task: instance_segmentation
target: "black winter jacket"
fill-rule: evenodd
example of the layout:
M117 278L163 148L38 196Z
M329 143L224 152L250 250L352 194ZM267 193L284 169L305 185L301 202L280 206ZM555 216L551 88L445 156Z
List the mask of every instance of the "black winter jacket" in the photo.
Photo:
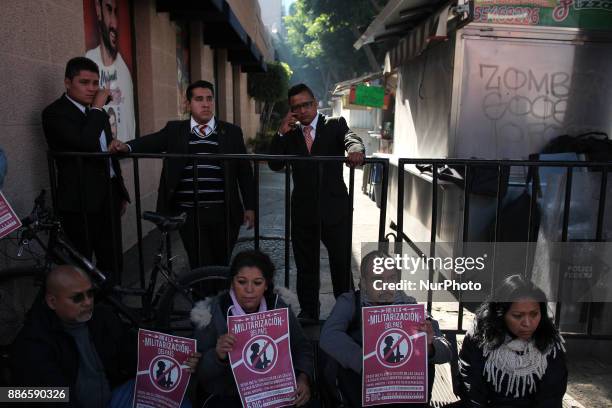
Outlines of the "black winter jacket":
M492 384L488 382L483 372L486 360L481 349L471 334L466 334L459 356L460 380L460 392L464 407L527 408L562 408L562 400L566 390L568 373L565 362L565 354L558 349L554 358L552 352L548 357L548 365L543 377L536 384L536 390L533 394L526 393L524 397L516 398L512 396L506 396L504 392L496 392ZM506 384L502 382L502 390L506 390Z
M41 297L34 305L14 343L11 355L12 381L15 386L31 386L70 387L70 391L75 389L79 365L79 356L76 342L64 329L60 320ZM96 304L92 318L88 323L89 333L105 370L111 390L135 375L136 363L137 338L125 328L123 324L108 307ZM57 404L62 407L79 407L72 397L70 403Z

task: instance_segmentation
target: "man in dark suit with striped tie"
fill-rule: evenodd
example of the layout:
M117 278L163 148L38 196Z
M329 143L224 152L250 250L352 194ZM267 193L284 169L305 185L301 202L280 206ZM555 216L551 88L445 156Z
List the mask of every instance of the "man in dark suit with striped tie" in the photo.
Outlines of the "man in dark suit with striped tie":
M227 265L242 222L252 229L254 221L254 188L251 164L247 161L222 161L204 158L195 160L184 158L171 158L164 161L158 192L157 211L167 214L187 213L188 218L180 233L192 268L208 265ZM125 144L117 140L111 143L110 152L156 153L161 152L184 154L245 154L246 150L241 129L237 126L217 119L214 115L214 88L210 82L200 80L193 83L187 88L186 95L191 113L190 120L168 122L165 127L158 132L135 139Z
M297 271L297 292L301 308L300 317L309 320L319 318L319 248L321 240L328 251L332 283L335 298L354 287L349 259L351 244L348 238L350 229L350 206L347 188L343 179L342 162L324 162L319 173L317 163L300 161L292 163L294 188L292 194L291 238ZM347 162L351 167L363 164L365 149L360 138L349 129L343 117L328 117L317 112L317 100L309 87L303 84L292 86L288 93L290 111L282 122L278 133L273 139L270 146L270 153L304 156L343 156L347 152ZM269 167L273 170L281 170L285 163L269 161Z
M64 232L78 251L89 258L95 253L97 268L106 273L111 282L119 283L122 263L121 216L125 211L129 198L118 161L114 158L85 158L80 161L75 157L58 157L55 161L57 172L56 209L61 219ZM106 152L112 137L108 114L102 109L110 95L109 89L99 87L99 72L97 64L86 57L74 57L66 64L64 83L67 92L43 110L42 117L43 130L50 150L57 152Z

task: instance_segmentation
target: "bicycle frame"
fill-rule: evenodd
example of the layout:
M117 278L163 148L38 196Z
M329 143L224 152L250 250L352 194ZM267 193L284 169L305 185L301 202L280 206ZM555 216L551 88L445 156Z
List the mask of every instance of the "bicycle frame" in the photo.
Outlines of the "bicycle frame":
M124 305L120 301L113 297L113 288L108 288L105 284L106 280L106 276L95 267L87 258L82 255L65 240L61 236L61 226L60 222L56 220L52 220L46 223L38 221L31 223L24 223L25 227L21 237L22 245L26 245L30 240L34 240L45 252L45 257L43 266L44 270L48 271L52 269L53 264L61 265L64 264L77 264L87 273L96 289L100 289L104 296L104 300L106 301L133 324L138 326L140 323L139 319ZM49 232L49 238L46 243L39 237L36 229L44 230ZM62 251L68 254L67 257Z
M44 252L44 260L38 259L36 267L45 272L50 271L54 265L72 264L80 267L90 278L93 286L101 292L102 300L105 301L134 326L139 327L150 327L161 328L153 324L158 317L160 300L166 291L171 289L175 293L179 293L191 302L189 287L183 287L172 269L172 261L170 257L169 236L167 231L162 231L160 243L146 288L131 288L115 286L111 287L105 275L94 266L91 261L80 253L63 237L61 222L47 211L44 204L44 191L36 198L34 208L30 215L22 220L23 226L20 237L20 255L25 247L32 241L36 242ZM120 296L125 295L135 295L141 297L141 312L139 317L132 309L122 303ZM157 280L160 273L168 282L157 289ZM46 240L38 234L44 231L49 234Z
M159 248L157 252L145 294L143 296L143 308L146 313L151 313L156 308L163 291L161 286L156 293L155 290L158 274L161 274L169 285L173 287L177 292L182 294L187 300L191 301L188 292L179 284L176 276L171 267L172 259L169 255L168 236L168 231L162 231Z

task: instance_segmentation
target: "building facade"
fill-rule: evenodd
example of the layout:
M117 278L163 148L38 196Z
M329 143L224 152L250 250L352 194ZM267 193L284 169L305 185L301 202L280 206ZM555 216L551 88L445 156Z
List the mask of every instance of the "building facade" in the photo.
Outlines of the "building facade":
M64 92L64 66L70 58L94 51L92 37L98 30L90 25L98 22L96 7L108 1L117 7L119 51L131 72L134 104L134 129L119 138L128 139L160 130L167 121L188 117L185 111L184 90L188 83L200 79L211 81L216 85L217 118L242 126L245 139L254 137L260 120L255 111L255 102L247 93L247 72L265 70L265 61L273 60L273 48L261 19L261 11L257 0L204 0L197 2L152 0L69 0L57 1L11 0L2 2L0 40L2 94L6 96L0 104L0 145L6 152L9 168L3 191L19 216L23 217L31 210L34 199L41 189L49 189L49 172L46 154L47 148L41 125L41 111ZM158 182L162 164L160 160L140 160L140 192L143 211L155 209ZM133 246L137 240L134 203L123 218L125 249ZM122 168L130 194L134 197L134 175L131 161L123 161ZM130 93L122 90L122 99Z

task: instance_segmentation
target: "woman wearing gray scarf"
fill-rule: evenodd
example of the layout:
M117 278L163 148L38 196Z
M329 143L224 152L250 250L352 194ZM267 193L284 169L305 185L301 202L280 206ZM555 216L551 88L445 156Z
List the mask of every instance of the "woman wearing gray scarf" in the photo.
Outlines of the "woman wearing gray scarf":
M546 295L532 283L517 274L506 279L497 290L493 298L481 306L477 313L473 330L465 337L459 357L461 389L461 398L465 407L496 407L511 408L516 407L561 408L567 382L564 341L548 315Z

